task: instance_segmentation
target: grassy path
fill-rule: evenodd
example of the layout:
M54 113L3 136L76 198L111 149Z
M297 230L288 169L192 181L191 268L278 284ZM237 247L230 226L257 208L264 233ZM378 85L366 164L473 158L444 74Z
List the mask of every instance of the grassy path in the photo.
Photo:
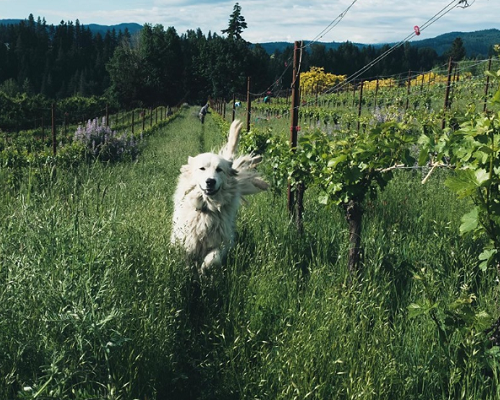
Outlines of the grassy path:
M129 398L135 394L152 392L151 382L159 380L169 354L166 345L174 354L178 345L170 330L174 329L176 310L186 309L185 274L180 258L169 251L171 200L180 166L191 156L223 139L214 121L209 117L203 127L197 119L195 110L189 108L160 132L148 138L147 146L137 163L105 166L99 164L81 167L76 173L58 172L58 178L22 188L16 198L3 193L1 204L0 249L2 289L0 293L0 370L0 398L13 398L27 386L27 398L53 393L56 398L64 398L72 392L103 397L115 392Z

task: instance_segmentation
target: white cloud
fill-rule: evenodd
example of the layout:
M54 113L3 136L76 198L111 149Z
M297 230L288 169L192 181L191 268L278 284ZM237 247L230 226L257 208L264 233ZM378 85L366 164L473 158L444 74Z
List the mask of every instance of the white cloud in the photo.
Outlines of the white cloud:
M71 2L60 0L49 0L42 3L38 0L0 0L3 8L2 18L26 18L31 12L35 16L45 17L48 23L58 24L61 20L74 21L78 19L83 24L97 23L104 24L114 24L125 22L160 24L166 27L174 26L180 35L189 29L200 28L206 35L209 31L219 34L226 28L236 0L126 0L116 1L88 0L84 2ZM243 32L243 37L250 42L309 40L316 38L324 29L352 4L353 0L339 0L332 2L317 0L302 2L295 0L238 0L249 28ZM322 36L321 41L380 43L401 41L411 33L414 25L422 25L447 5L451 0L402 0L391 2L384 0L360 0L355 3L340 23ZM469 31L499 27L500 0L476 0L468 9L455 8L424 30L419 39L431 37L451 31Z

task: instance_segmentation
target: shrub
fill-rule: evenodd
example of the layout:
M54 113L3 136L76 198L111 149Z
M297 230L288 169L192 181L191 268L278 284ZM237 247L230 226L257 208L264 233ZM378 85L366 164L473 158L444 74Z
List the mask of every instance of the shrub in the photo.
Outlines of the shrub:
M74 141L82 143L85 147L88 155L103 161L119 161L125 159L135 159L138 154L138 143L134 136L126 133L118 133L105 124L105 118L100 125L98 118L93 120L89 120L85 126L79 126L76 131L74 137Z

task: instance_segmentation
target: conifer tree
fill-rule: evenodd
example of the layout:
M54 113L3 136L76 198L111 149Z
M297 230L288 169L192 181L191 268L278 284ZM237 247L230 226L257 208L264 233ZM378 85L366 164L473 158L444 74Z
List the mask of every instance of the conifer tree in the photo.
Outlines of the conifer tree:
M241 14L241 6L237 2L233 8L233 12L230 16L229 25L227 29L222 30L222 33L227 34L229 39L242 40L241 34L243 30L247 28L247 24L244 17Z

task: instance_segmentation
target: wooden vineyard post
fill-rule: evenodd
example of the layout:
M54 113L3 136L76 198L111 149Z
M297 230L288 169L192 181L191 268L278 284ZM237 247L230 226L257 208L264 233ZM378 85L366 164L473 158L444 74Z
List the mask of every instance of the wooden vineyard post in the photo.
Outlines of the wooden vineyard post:
M45 132L44 117L42 113L41 122L42 139L42 142L45 142Z
M361 246L361 241L362 221L363 209L358 200L351 200L343 205L346 219L349 226L349 242L348 265L348 269L351 277L355 276L359 269L360 265L362 251Z
M64 135L65 139L67 137L68 123L68 114L67 111L64 115Z
M460 72L459 63L457 63L455 64L454 73L453 82L459 82L460 80Z
M247 82L247 108L246 125L246 129L248 133L250 131L251 113L251 98L250 94L251 82L251 77L248 77Z
M57 151L56 136L55 117L55 103L52 103L51 109L52 127L52 145L53 155L56 156Z
M294 48L294 52L293 71L291 88L292 90L292 95L290 112L291 116L290 139L290 148L295 151L297 144L297 134L299 130L298 122L299 118L300 94L300 55L302 51L302 42L295 41ZM287 194L288 200L288 209L291 214L294 215L299 231L303 230L302 229L303 199L303 194L304 188L303 183L299 183L296 188L297 199L295 196L289 181Z
M443 111L444 115L443 116L441 128L444 129L446 124L446 120L445 115L450 105L449 96L450 96L451 78L452 68L453 62L451 57L449 58L448 69L447 83L446 87L444 105Z
M358 114L357 131L359 132L361 124L361 120L360 122L362 110L363 93L364 81L361 81L359 99L358 110Z
M489 87L490 79L489 75L487 75L485 88L484 97L483 112L486 112L487 110L487 104ZM488 71L492 70L491 69L492 58L490 56L488 64Z
M233 92L232 105L232 120L230 121L234 121L235 120L236 104L236 96Z
M411 69L408 74L407 84L407 88L405 110L408 110L409 106L409 102L411 89Z

